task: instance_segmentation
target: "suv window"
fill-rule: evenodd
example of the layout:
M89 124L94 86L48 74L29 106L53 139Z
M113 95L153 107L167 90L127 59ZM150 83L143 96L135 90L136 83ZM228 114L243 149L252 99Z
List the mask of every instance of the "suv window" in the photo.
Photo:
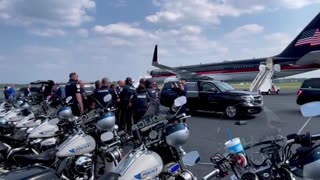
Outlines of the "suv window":
M214 83L220 90L221 91L223 92L233 90L235 89L230 85L224 82L216 82Z
M164 84L163 89L172 89L172 84L175 81L170 81L172 82L168 82ZM178 85L178 82L175 82L176 84L177 83Z
M215 88L216 90L216 88L213 84L209 83L204 83L200 86L202 87L202 91L210 91L210 89Z
M305 80L301 86L301 88L320 88L320 79L308 79L310 80Z
M187 90L190 91L198 91L198 87L197 83L188 83L187 81L186 86L187 84Z

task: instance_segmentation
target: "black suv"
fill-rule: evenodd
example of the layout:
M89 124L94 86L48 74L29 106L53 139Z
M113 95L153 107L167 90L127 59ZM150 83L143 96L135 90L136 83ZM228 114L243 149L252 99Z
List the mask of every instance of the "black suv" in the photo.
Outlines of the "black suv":
M297 93L297 99L296 101L298 105L302 105L309 102L316 101L320 101L320 78L312 78L304 81L301 86Z
M224 82L219 81L203 80L186 82L187 88L187 106L190 111L202 110L209 111L220 112L224 112L229 118L233 118L241 114L246 115L251 114L255 114L260 113L263 109L263 97L256 93L245 91L236 90L231 86ZM161 92L161 96L160 101L162 105L168 107L172 106L174 100L177 96L177 94L173 87L172 83L176 83L178 81L171 81L165 82Z

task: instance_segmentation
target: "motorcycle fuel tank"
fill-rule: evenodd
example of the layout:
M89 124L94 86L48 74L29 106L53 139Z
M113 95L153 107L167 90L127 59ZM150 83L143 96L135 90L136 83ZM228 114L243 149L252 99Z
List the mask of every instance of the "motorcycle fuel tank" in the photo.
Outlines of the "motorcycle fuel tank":
M5 119L7 119L7 121L12 122L14 122L22 120L24 117L19 115L19 113L15 111L12 112L3 117Z
M31 113L31 114L21 120L22 121L17 122L16 127L19 128L30 128L39 126L41 124L41 120L36 120L33 113Z
M60 145L57 147L58 151L56 154L57 157L67 157L72 156L81 155L92 152L95 148L96 147L96 143L93 137L90 136L85 134L76 134L72 136L71 136Z
M131 152L124 157L119 163L115 170L115 173L119 174L120 176L118 180L127 180L146 179L152 179L158 176L162 171L163 167L163 163L161 157L156 153L152 151L143 150L137 150L139 151Z
M51 123L47 121L47 122L42 123L41 125L35 128L30 132L29 137L30 138L40 138L51 137L55 136L58 131L59 131L59 127L55 124Z
M11 114L16 116L18 114L13 112L15 112L15 110L10 110L5 112L4 112L0 114L0 117L5 118L13 117L9 115Z

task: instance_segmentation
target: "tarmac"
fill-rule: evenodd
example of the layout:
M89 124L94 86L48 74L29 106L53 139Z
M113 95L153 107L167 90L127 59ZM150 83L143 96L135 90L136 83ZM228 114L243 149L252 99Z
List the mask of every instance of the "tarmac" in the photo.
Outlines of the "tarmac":
M264 111L254 116L244 117L235 120L225 119L221 118L221 114L203 113L197 113L187 120L190 130L190 137L187 144L182 147L188 152L189 151L197 150L200 155L200 162L209 163L210 165L210 157L214 154L218 152L222 154L226 152L224 143L229 140L227 133L227 129L230 131L233 137L240 137L242 144L246 144L252 142L260 141L267 138L274 138L279 135L286 136L291 133L297 133L302 126L306 122L307 118L303 117L300 111L300 106L296 104L296 90L284 90L278 95L263 95L264 101ZM214 168L209 165L202 165L198 164L188 169L190 169L198 179L200 179ZM309 131L311 134L320 133L320 117L314 117L306 127L303 132ZM242 120L246 121L247 125L235 125L236 120Z

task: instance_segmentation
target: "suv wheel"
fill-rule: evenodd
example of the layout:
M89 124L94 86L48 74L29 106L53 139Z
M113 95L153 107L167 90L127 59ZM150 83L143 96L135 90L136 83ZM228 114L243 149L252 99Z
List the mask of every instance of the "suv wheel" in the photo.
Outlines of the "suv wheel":
M225 111L226 115L230 118L232 118L236 117L237 113L237 109L233 106L228 106Z

